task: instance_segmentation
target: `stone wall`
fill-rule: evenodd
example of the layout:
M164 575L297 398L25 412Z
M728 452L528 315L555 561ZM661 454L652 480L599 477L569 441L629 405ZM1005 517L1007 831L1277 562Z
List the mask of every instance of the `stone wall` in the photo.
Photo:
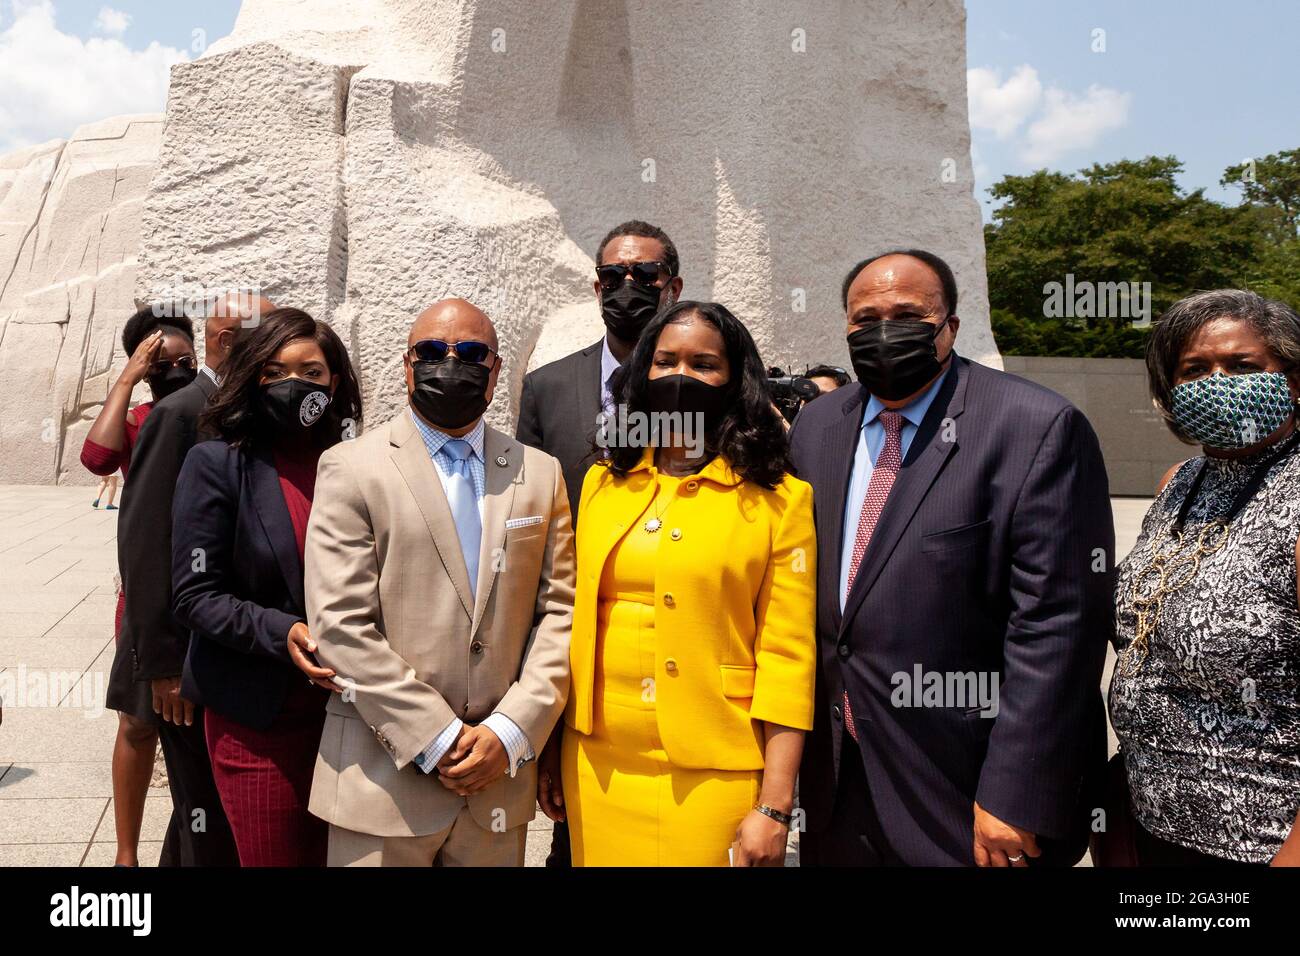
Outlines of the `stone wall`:
M1138 359L1108 359L1004 356L1005 369L1060 393L1083 411L1098 434L1113 495L1152 497L1168 467L1200 453L1198 448L1183 444L1168 431L1152 404L1144 362Z
M506 371L488 419L509 429L524 371L597 340L602 330L592 288L595 247L611 224L640 217L664 226L680 247L685 297L721 300L750 326L768 364L847 363L838 285L854 261L889 246L930 247L953 263L962 291L962 354L1000 365L989 329L980 212L973 197L965 81L965 16L960 0L871 0L859 3L663 0L370 0L245 0L233 32L199 59L173 67L165 133L139 171L155 166L132 249L138 248L135 300L252 286L331 322L349 344L360 373L372 423L387 418L402 398L400 355L407 327L419 310L443 296L462 295L484 308L497 324ZM50 419L53 438L24 433L21 453L0 464L0 481L50 481L64 475L79 443L76 422L93 412L93 389L78 384L106 372L111 348L108 321L94 325L94 348L75 353L75 308L47 329L13 318L45 295L35 277L13 284L0 299L0 383L48 377L21 400L26 429ZM87 233L116 199L94 196L81 208ZM59 160L34 154L0 161L0 173ZM115 282L112 309L118 323L131 312L130 295ZM0 196L0 220L12 220L9 203ZM132 175L132 207L145 187ZM0 253L15 234L4 221ZM62 356L94 354L79 367Z
M498 325L508 387L499 389L489 420L509 428L524 371L597 339L602 331L591 288L594 248L610 225L634 216L662 224L680 247L686 298L718 298L748 323L770 363L847 362L838 284L853 261L884 246L922 244L951 259L963 287L963 351L998 364L988 327L980 214L972 195L965 85L964 10L957 0L828 4L815 0L702 4L693 0L517 2L379 0L362 5L325 0L245 0L234 32L202 58L173 68L167 134L148 205L138 296L248 284L330 320L352 345L374 421L385 419L401 399L400 352L409 323L421 309L442 296L462 295L484 308Z
M126 363L120 343L121 326L133 311L141 210L156 165L164 120L160 114L116 117L79 128L70 140L52 142L0 157L0 447L0 483L44 483L93 480L77 461L82 441L107 394L107 388Z

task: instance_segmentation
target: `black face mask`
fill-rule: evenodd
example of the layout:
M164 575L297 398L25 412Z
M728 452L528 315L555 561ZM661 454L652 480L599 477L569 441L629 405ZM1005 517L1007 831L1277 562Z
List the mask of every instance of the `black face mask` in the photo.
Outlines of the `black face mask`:
M413 368L414 390L410 397L413 406L427 421L442 429L459 429L471 423L483 414L488 404L486 394L490 372L487 366L479 363L463 362L455 358L449 357L439 362L415 362Z
M647 380L646 391L648 410L652 412L674 412L703 415L705 435L713 435L725 412L726 386L714 385L692 376L683 374L673 374Z
M602 291L601 298L602 318L608 330L623 342L636 342L640 334L659 310L662 289L646 288L626 279L619 288L613 291Z
M859 380L873 396L893 402L915 393L938 375L942 368L937 356L935 340L947 323L946 319L937 325L919 320L892 319L872 321L848 335L847 340L853 367Z
M189 384L195 380L197 373L197 369L177 366L173 366L165 372L152 374L146 377L155 402L159 401Z
M288 378L281 381L263 386L261 392L263 408L267 417L277 430L295 432L310 428L322 419L331 399L327 390L320 385L295 378Z

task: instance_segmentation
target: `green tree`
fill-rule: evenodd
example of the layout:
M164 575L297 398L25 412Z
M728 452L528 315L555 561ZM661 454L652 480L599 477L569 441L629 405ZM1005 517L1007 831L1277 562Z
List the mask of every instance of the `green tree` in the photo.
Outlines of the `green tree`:
M1243 189L1243 202L1273 215L1266 218L1276 220L1279 241L1294 240L1300 232L1300 148L1269 155L1227 168L1219 183L1224 186L1233 186Z
M1295 307L1300 307L1300 148L1274 154L1226 168L1221 185L1239 187L1242 191L1242 206L1253 218L1257 232L1265 239L1264 247L1255 261L1247 265L1247 286L1264 295L1286 301Z
M1006 176L989 192L1003 202L985 231L991 305L1025 318L1044 317L1045 285L1074 276L1075 282L1151 282L1153 316L1192 290L1241 285L1246 266L1262 249L1249 212L1239 207L1227 207L1206 198L1201 189L1185 194L1175 180L1183 165L1171 156L1095 164L1073 175L1040 171L1024 176ZM1090 326L1117 321L1113 317L1089 319Z
M1001 202L985 232L990 301L995 338L1006 354L1139 357L1147 334L1127 318L1112 315L1077 318L1048 315L1048 283L1085 283L1150 283L1152 319L1182 297L1202 288L1245 287L1300 308L1300 239L1297 234L1300 205L1300 150L1289 150L1226 169L1222 182L1242 188L1242 203L1231 207L1206 198L1201 190L1186 192L1176 182L1183 165L1172 155L1094 165L1071 174L1042 170L1023 176L1006 176L988 191Z

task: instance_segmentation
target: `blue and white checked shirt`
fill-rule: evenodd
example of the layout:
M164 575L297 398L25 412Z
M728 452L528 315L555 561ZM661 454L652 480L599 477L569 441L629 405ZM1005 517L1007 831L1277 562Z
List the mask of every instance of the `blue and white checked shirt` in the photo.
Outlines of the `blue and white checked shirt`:
M411 410L410 414L433 462L445 495L451 472L448 456L439 454L444 445L455 437L435 428ZM470 433L459 437L470 445L472 453L468 460L475 496L482 520L485 486L484 444L485 426L481 417Z
M506 749L511 777L527 762L535 758L535 753L528 738L510 718L503 714L494 712L481 722L495 733ZM412 410L410 414L430 456L445 494L451 471L449 456L440 453L443 446L454 437L433 427ZM485 479L484 448L485 425L481 417L470 433L462 437L471 447L472 452L468 459L473 487L481 521L483 514L486 483ZM424 773L430 773L455 741L464 723L459 718L454 718L413 761Z

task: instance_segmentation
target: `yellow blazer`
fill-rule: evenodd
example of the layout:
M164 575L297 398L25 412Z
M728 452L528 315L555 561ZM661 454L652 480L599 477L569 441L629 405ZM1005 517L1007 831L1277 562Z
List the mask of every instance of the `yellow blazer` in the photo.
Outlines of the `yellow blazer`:
M659 733L672 764L691 769L754 770L763 768L761 720L808 731L812 727L816 644L815 631L816 548L811 485L789 475L772 491L744 481L718 456L697 475L684 479L663 520L655 581L655 696ZM571 688L564 719L568 728L579 733L591 733L599 587L606 559L623 534L643 532L655 485L652 450L647 450L639 464L621 479L601 462L586 473L580 499L576 544L577 580L570 648Z

